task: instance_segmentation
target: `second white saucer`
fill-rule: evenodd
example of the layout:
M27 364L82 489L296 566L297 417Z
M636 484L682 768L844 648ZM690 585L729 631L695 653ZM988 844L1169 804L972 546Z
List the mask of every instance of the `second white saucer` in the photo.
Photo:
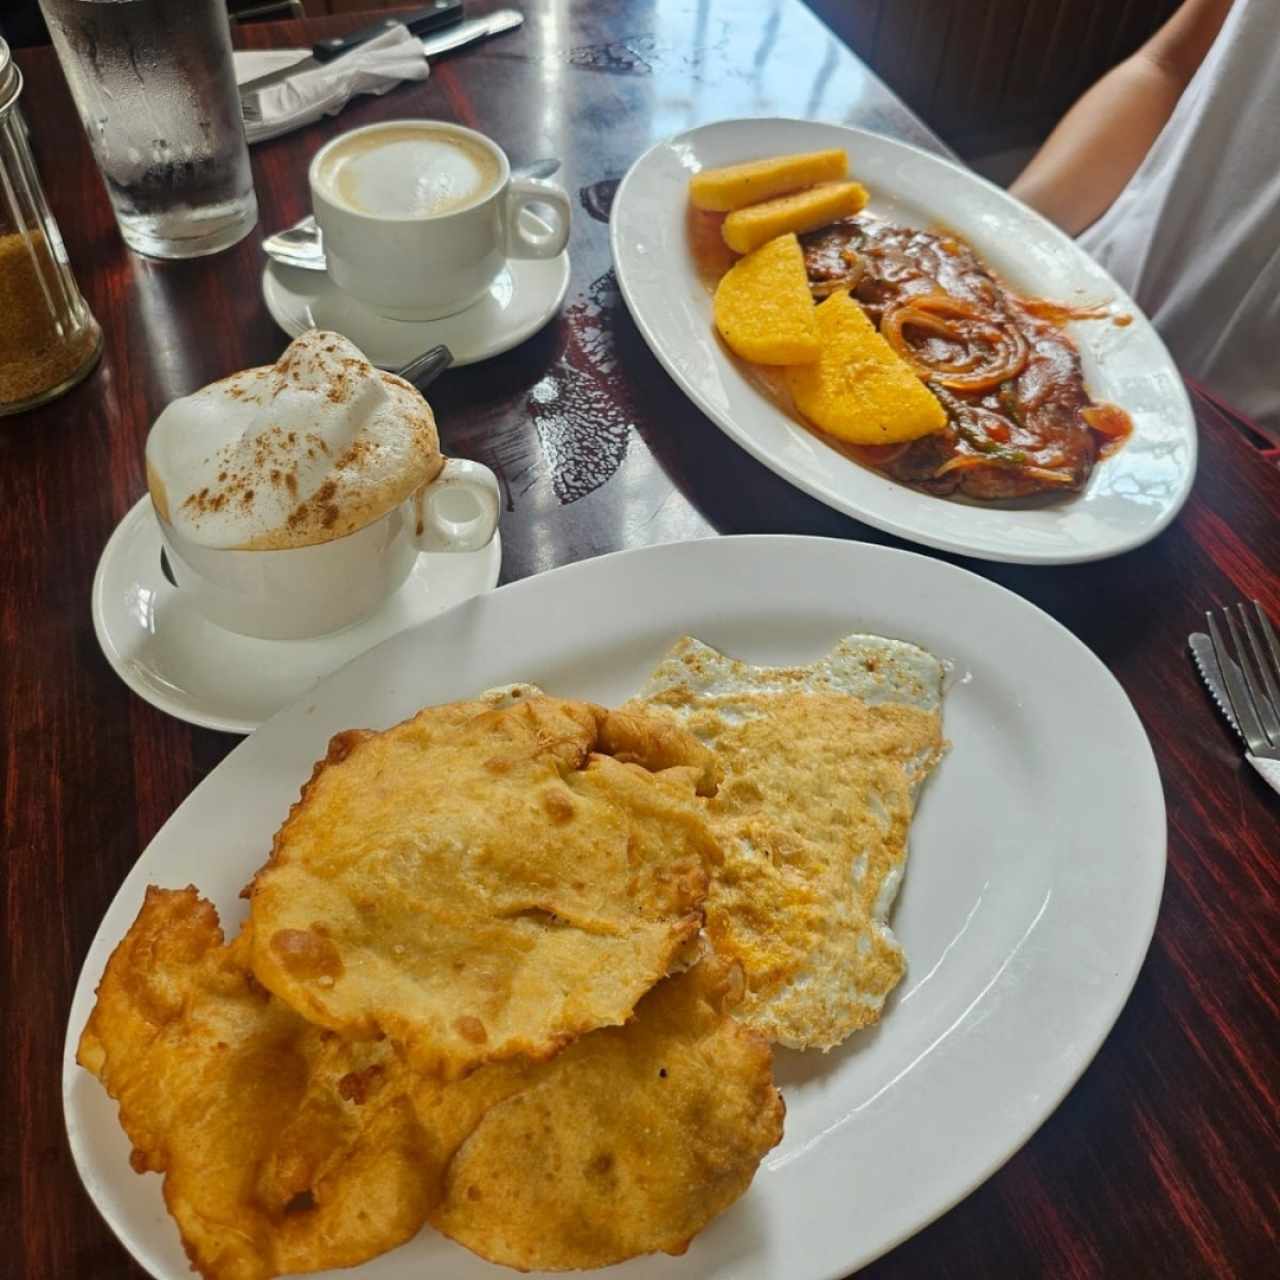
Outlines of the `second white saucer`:
M271 641L242 636L213 625L192 609L161 573L161 535L147 496L134 505L114 531L100 558L92 589L92 616L99 644L114 670L136 694L168 714L205 727L245 734L303 695L317 681L383 640L496 586L502 558L498 533L488 547L472 553L421 554L405 584L372 615L343 631L309 640Z
M292 338L313 327L339 332L358 346L375 365L395 369L436 344L447 344L457 367L500 355L533 335L558 313L566 294L571 273L567 251L551 260L510 259L483 299L461 313L431 321L401 321L380 316L337 288L324 272L287 267L269 260L261 278L264 300L273 319Z

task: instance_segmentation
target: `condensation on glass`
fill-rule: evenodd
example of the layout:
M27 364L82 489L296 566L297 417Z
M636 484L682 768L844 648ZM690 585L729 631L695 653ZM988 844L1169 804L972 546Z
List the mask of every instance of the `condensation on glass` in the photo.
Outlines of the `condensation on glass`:
M16 413L53 398L77 383L91 370L101 352L102 334L75 283L56 224L51 214L29 148L27 126L18 104L23 81L6 42L0 38L0 415Z
M226 0L39 0L53 44L85 128L125 243L136 252L159 258L187 258L218 252L241 240L256 224L258 213L234 69Z

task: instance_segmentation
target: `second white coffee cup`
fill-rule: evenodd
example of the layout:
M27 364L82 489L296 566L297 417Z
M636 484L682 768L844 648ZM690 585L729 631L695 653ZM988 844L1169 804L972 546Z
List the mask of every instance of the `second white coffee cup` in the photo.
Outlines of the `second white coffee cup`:
M336 286L380 314L402 320L430 320L454 314L478 302L511 258L552 258L564 251L568 240L571 202L562 188L550 182L512 179L509 161L500 147L481 133L452 123L430 120L399 120L372 125L340 135L315 154L308 172L314 214L323 236L328 273ZM455 183L452 197L433 198L432 153L440 154L448 167L450 141L455 139L459 171L469 155L475 161L466 180L475 183L472 191ZM534 204L550 209L551 224L521 215ZM365 174L356 195L342 170ZM415 154L415 134L422 140Z

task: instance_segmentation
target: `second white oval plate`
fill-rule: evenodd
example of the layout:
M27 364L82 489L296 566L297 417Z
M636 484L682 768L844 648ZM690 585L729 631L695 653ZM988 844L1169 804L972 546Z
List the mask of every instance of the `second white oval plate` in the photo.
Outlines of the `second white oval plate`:
M786 1134L743 1199L695 1239L685 1259L640 1259L608 1273L629 1280L827 1280L864 1264L931 1221L991 1173L1033 1133L1090 1061L1126 1000L1148 946L1162 892L1166 812L1147 736L1125 694L1096 657L1049 616L1002 588L938 560L891 549L820 538L738 537L657 547L590 560L484 594L365 653L246 739L183 803L144 852L111 904L86 958L69 1016L62 1090L70 1143L84 1184L118 1237L153 1276L181 1280L191 1275L155 1177L135 1175L112 1102L73 1056L106 959L135 917L148 882L176 888L193 882L217 905L229 935L244 916L239 891L267 856L276 830L333 733L353 727L387 728L422 707L514 681L533 681L550 692L617 705L636 690L672 641L686 631L738 658L772 665L812 661L848 632L864 631L916 642L953 664L943 723L952 750L925 786L911 836L912 857L892 922L910 966L881 1023L827 1055L779 1051L775 1070L787 1103ZM407 1245L343 1276L371 1280L510 1276L427 1230Z
M1095 560L1127 551L1153 538L1174 518L1190 491L1196 465L1196 428L1186 390L1168 352L1147 319L1105 271L1058 229L995 186L961 166L885 137L845 126L788 119L736 119L700 127L653 146L633 165L617 191L609 224L613 259L623 297L651 350L697 407L764 465L829 506L892 534L940 549L998 561L1051 564ZM846 149L852 174L871 190L870 212L920 228L944 226L960 234L1002 278L1024 295L1045 297L1070 305L1109 304L1113 312L1134 317L1125 328L1106 320L1077 322L1069 329L1081 352L1087 388L1094 398L1119 404L1133 417L1134 435L1115 456L1097 465L1083 494L1002 504L980 504L923 494L848 459L765 397L723 347L713 332L711 298L696 274L686 235L687 180L699 170L767 156L835 147Z

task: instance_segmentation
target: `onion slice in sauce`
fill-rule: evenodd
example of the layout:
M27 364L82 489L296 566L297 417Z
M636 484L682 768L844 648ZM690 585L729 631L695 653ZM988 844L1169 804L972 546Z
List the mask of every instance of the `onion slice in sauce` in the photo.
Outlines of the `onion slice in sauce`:
M972 304L941 293L908 296L886 310L881 321L881 333L899 355L908 361L923 379L955 391L973 393L989 390L1018 375L1025 366L1029 353L1026 340L1017 328ZM962 358L929 360L906 337L908 327L943 340L964 350Z
M951 472L972 470L983 467L1016 471L1021 475L1033 478L1047 486L1068 486L1074 483L1075 478L1070 471L1056 470L1010 462L996 455L957 454L938 467L930 478L937 479Z
M837 291L852 291L860 282L866 271L866 265L863 259L853 251L845 250L843 256L848 265L848 270L836 277L817 281L810 284L811 295L815 298L824 298Z

